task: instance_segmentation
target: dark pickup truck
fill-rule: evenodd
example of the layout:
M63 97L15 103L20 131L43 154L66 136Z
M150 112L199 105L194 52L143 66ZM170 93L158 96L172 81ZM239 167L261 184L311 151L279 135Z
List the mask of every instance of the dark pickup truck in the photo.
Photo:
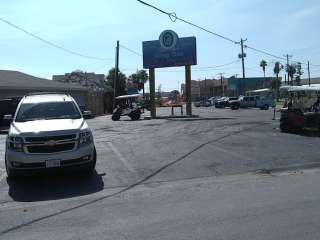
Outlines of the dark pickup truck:
M2 124L5 115L14 115L16 110L19 103L22 98L23 97L11 97L4 99L0 100L0 124Z

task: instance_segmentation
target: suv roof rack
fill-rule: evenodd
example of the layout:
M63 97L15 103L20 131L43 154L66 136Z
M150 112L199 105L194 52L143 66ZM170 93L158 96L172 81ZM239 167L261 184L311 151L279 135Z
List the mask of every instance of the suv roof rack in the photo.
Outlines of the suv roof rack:
M41 95L57 94L63 94L69 96L71 95L69 93L61 92L32 92L27 94L26 95L26 96Z

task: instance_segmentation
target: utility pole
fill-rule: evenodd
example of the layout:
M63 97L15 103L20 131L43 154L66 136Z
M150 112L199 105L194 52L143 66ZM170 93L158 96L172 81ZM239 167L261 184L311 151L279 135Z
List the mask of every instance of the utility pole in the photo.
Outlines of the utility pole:
M223 79L223 74L225 73L220 73L219 72L220 78L221 89L222 97L224 96L224 92Z
M285 54L287 55L283 55L286 57L287 61L287 65L286 69L287 73L287 78L288 86L290 81L289 74L289 70L288 72L289 68L289 58L290 58L294 57L291 55Z
M241 46L241 54L238 55L239 59L240 57L242 61L242 73L244 80L245 78L245 71L244 58L246 57L246 53L244 53L244 47L243 43L248 40L246 39L242 39L242 37L240 42Z
M118 85L119 69L119 39L117 42L116 48L115 65L115 70L114 87L114 97L117 97L118 91Z
M309 87L311 85L310 72L310 65L308 60L308 79Z

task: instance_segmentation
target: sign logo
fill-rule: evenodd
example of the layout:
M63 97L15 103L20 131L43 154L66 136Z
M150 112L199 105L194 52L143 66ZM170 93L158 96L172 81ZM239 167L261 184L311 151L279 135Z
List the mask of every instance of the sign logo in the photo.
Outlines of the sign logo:
M52 140L50 140L46 142L46 146L47 145L51 147L56 145L56 141Z
M174 48L176 45L178 40L178 36L174 31L170 30L166 30L162 32L159 38L159 40L161 47L168 50Z

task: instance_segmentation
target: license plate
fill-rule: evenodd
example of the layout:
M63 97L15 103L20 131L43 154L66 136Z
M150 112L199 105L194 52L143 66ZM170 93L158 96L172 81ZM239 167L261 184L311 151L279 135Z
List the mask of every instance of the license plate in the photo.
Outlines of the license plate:
M46 168L50 168L59 167L61 166L61 164L60 160L47 160L46 163Z

